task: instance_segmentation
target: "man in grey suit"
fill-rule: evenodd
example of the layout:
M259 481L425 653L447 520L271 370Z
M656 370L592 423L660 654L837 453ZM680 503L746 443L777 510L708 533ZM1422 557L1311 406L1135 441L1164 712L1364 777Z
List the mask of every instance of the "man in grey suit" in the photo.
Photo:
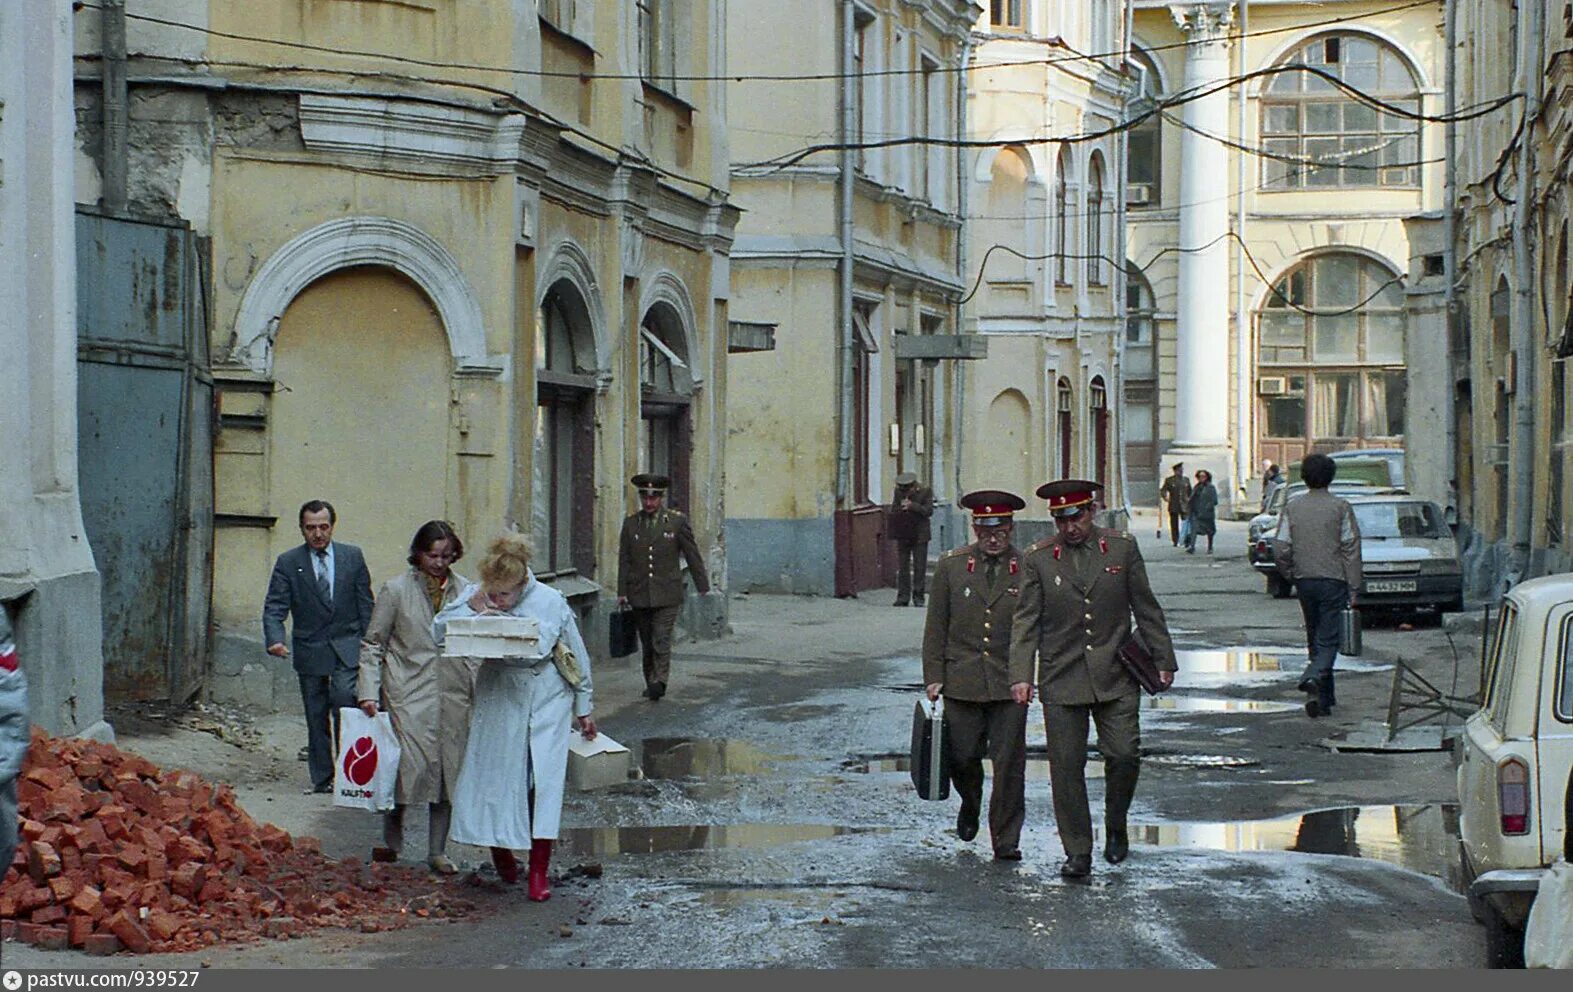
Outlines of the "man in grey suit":
M339 708L356 705L356 684L360 643L369 625L373 603L369 573L359 547L332 541L337 514L326 500L310 500L299 510L299 526L306 543L279 555L272 573L263 610L264 640L269 654L282 658L292 655L284 643L284 621L287 614L292 617L293 666L299 678L308 731L308 766L312 784L307 793L329 793L332 789Z

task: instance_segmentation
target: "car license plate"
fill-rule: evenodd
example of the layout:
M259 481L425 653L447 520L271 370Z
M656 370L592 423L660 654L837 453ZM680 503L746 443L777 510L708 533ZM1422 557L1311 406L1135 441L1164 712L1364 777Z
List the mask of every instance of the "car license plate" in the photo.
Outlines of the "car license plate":
M1385 581L1369 581L1364 584L1364 591L1371 594L1386 593L1414 593L1417 589L1417 582L1412 580L1389 580Z

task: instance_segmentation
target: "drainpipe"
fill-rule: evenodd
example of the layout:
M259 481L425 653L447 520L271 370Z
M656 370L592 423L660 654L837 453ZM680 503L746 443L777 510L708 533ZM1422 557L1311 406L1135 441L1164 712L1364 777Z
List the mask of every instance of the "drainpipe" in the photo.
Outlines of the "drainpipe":
M1119 264L1113 267L1117 275L1113 285L1116 322L1114 330L1114 416L1106 414L1115 426L1116 476L1127 529L1132 528L1132 510L1128 480L1127 446L1124 440L1126 400L1124 363L1127 339L1128 303L1128 244L1126 195L1129 182L1121 181L1116 199L1115 256ZM1126 0L1123 4L1123 38L1121 46L1123 61L1128 62L1133 34L1133 1ZM1122 128L1116 138L1119 171L1115 174L1123 178L1128 176L1129 157L1128 130ZM1128 109L1130 96L1127 92L1125 103Z
M1447 479L1458 479L1458 448L1461 441L1457 432L1456 400L1457 292L1457 221L1457 126L1453 119L1457 104L1457 5L1444 2L1446 59L1445 71L1444 180L1444 315L1448 353L1446 367L1448 371L1443 406L1446 441L1444 459ZM1463 494L1454 486L1454 512L1456 521Z
M1244 498L1248 481L1253 475L1255 427L1253 413L1254 354L1252 348L1252 326L1246 307L1245 277L1246 195L1248 156L1236 151L1235 268L1235 309L1237 361L1237 403L1239 431L1236 453L1237 471L1242 505L1249 506L1249 500ZM1249 35L1248 0L1241 0L1238 5L1239 40L1238 55L1238 72L1242 77L1248 72L1247 49ZM1241 84L1237 89L1237 141L1245 144L1247 131L1248 84Z
M1525 19L1518 33L1518 61L1524 104L1525 122L1518 151L1516 202L1514 206L1513 243L1515 278L1511 331L1516 379L1514 386L1515 441L1513 450L1512 555L1511 575L1516 582L1530 577L1534 498L1534 394L1537 351L1534 346L1533 319L1533 265L1531 241L1534 127L1540 113L1538 54L1541 46L1539 16L1543 5L1537 2L1519 3L1518 10Z
M852 0L842 0L841 104L840 113L841 148L838 185L841 260L839 268L839 316L840 332L838 341L839 429L835 494L838 509L851 510L851 464L853 448L853 311L854 219L853 206L855 149L849 147L855 139L855 87L861 82L853 73L855 34L855 8Z
M965 421L961 406L968 366L965 361L958 360L951 363L954 379L952 422L953 473L955 477L953 497L958 498L967 491L963 486L963 461L965 438L963 428ZM966 147L957 146L956 151L957 204L956 215L962 222L956 236L956 270L958 282L965 284L967 275L968 203L969 172ZM973 35L969 26L962 44L960 70L957 75L958 139L964 141L969 137L967 105L968 93L967 79L973 47ZM955 330L958 335L963 333L963 307L958 296L955 308Z
M127 197L128 120L126 29L125 0L104 0L101 10L102 92L103 133L102 144L103 189L101 198L104 209L111 214L120 215L126 211Z

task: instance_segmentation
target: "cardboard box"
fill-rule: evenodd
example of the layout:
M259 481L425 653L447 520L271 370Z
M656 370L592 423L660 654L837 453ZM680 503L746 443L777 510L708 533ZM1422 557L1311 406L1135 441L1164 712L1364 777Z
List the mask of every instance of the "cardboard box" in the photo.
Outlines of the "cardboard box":
M450 657L485 658L512 658L535 659L541 657L539 623L536 618L499 615L458 617L448 620L443 654Z
M576 731L571 731L567 770L567 786L575 791L586 791L626 782L632 770L632 756L630 751L603 733L598 735L593 741L587 741Z

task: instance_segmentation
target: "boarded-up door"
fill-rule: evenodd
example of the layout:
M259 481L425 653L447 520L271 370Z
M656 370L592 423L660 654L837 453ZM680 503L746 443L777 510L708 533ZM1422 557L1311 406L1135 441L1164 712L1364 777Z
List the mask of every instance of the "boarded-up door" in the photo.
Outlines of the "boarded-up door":
M187 227L125 220L77 212L79 482L84 523L102 580L104 683L106 698L187 700L201 688L207 667L212 544L212 392L196 238Z

